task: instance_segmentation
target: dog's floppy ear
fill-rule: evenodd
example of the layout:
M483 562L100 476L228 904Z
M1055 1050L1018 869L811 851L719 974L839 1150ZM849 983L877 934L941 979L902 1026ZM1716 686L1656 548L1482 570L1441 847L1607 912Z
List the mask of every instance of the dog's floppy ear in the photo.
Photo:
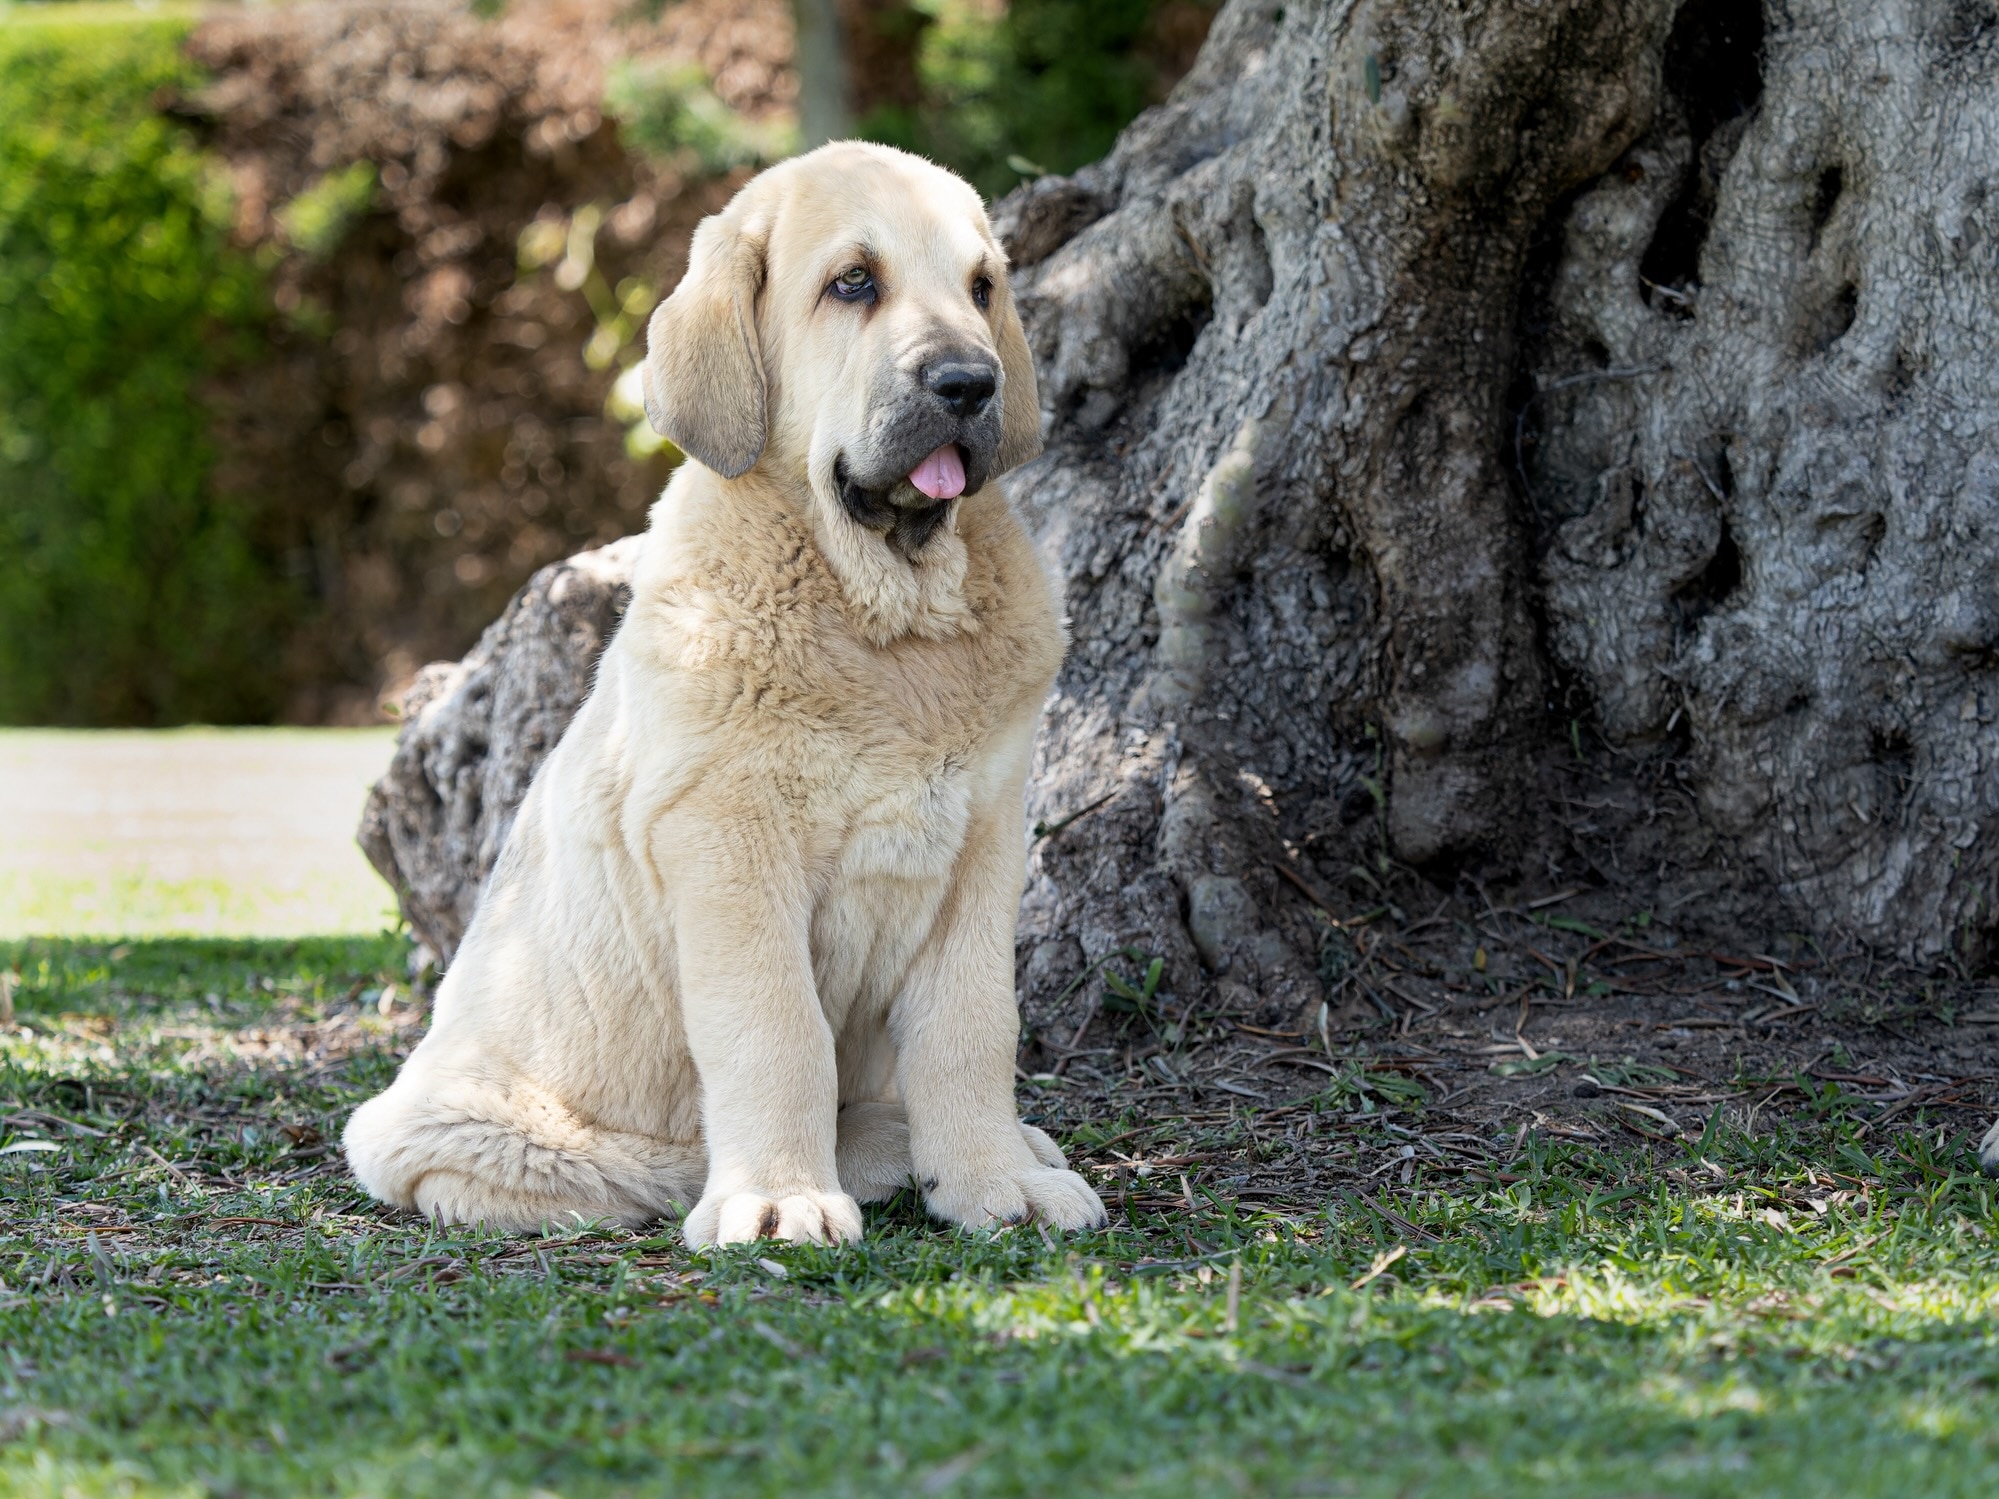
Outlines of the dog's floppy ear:
M1043 449L1040 409L1034 359L1019 316L1016 302L1010 286L1005 293L998 323L996 340L1003 373L1001 434L994 465L995 473L1008 471L1036 457Z
M651 315L642 385L646 412L653 428L701 463L732 479L748 471L761 455L767 436L767 391L755 311L765 272L765 238L745 228L741 215L725 212L702 221L693 237L688 268L678 287Z

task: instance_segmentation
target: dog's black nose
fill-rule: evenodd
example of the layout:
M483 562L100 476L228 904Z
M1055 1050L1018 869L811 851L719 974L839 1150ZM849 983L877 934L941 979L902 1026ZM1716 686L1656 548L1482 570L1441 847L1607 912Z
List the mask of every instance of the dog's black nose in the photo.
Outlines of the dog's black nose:
M983 411L997 389L997 374L990 365L951 361L927 366L923 372L923 383L959 417L973 417Z

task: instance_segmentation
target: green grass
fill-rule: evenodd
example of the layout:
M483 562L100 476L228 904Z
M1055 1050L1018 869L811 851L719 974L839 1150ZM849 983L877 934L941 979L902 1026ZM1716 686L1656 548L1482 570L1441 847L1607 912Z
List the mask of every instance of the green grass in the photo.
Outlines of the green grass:
M1607 1152L1531 1132L1490 1173L1347 1185L1276 1209L1238 1206L1194 1177L1195 1204L1069 1241L947 1232L902 1201L870 1212L868 1242L839 1252L785 1246L693 1256L673 1236L578 1231L546 1242L437 1231L361 1199L328 1147L349 1107L391 1075L391 1044L415 1034L405 1006L377 1000L403 973L400 943L380 940L0 944L20 1024L0 1051L0 1149L35 1139L57 1147L0 1153L0 1491L25 1494L722 1494L1987 1495L1999 1485L1999 1270L1993 1185L1976 1176L1961 1139L1919 1120L1870 1136L1843 1119L1761 1118L1753 1134L1718 1128L1654 1154ZM1192 1127L1162 1118L1121 1143L1133 1155L1171 1155Z

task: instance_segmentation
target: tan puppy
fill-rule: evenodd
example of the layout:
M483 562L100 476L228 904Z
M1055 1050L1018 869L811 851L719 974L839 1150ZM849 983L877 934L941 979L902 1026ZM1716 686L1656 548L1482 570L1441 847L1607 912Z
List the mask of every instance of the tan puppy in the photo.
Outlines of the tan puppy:
M1106 1221L1098 1196L1014 1110L1014 934L1024 868L1022 797L1031 740L1065 642L1037 555L990 478L1040 450L1034 375L997 246L976 193L949 172L889 148L838 143L764 172L696 233L687 277L651 320L645 387L653 423L690 455L653 510L628 611L588 699L533 783L436 1004L432 1028L389 1090L357 1110L344 1139L356 1177L379 1198L443 1219L525 1231L580 1218L638 1224L691 1201L684 1232L692 1245L770 1237L831 1242L860 1236L858 1200L881 1200L914 1176L932 1213L970 1227L1033 1218L1074 1230Z

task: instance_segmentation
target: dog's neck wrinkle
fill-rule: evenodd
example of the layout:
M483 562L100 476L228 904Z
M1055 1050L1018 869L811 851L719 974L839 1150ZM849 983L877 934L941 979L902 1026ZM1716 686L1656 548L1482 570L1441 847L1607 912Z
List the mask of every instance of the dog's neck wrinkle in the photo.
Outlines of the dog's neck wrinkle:
M920 509L900 506L887 534L888 543L908 563L915 566L925 546L940 527L950 520L956 502L955 498L935 502Z
M881 649L909 636L940 640L977 632L978 622L964 595L968 554L958 526L961 501L945 501L919 511L897 510L881 530L856 518L829 477L827 484L810 484L812 532L821 554L840 587L852 623L864 640Z
M920 540L908 530L899 538L907 549L897 548L897 517L883 530L869 529L849 514L829 477L825 486L780 475L768 454L765 461L735 480L698 466L668 489L669 500L678 485L694 484L722 507L715 518L731 513L755 529L755 517L783 517L781 530L795 534L813 553L856 636L878 650L905 639L948 640L978 633L980 620L966 589L969 559L961 522L966 506L981 502L984 491L915 512L927 522ZM693 491L684 491L680 509L691 502ZM731 523L724 521L724 531L712 533L717 545Z

